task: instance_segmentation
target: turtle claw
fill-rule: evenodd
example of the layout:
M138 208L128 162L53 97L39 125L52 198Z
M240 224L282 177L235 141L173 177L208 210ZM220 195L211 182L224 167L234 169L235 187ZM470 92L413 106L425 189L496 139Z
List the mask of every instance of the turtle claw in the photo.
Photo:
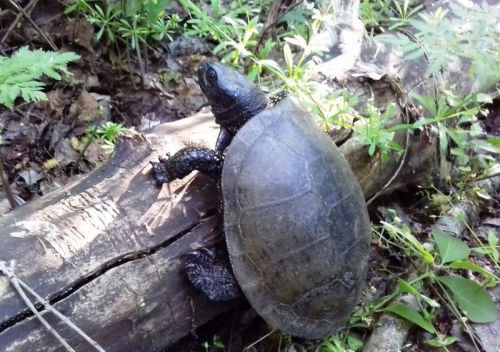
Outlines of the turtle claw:
M216 256L214 252L206 248L202 247L194 251L187 253L183 255L187 262L184 267L184 271L189 281L198 289L204 292L211 301L226 301L236 298L241 295L236 279L232 273L227 260L221 260Z
M214 261L216 258L214 252L205 247L201 247L191 252L189 252L183 255L184 258L192 262L199 262L203 263Z
M168 183L172 181L174 179L170 175L168 171L168 166L170 159L170 155L166 153L166 157L158 157L158 162L149 161L152 165L153 170L153 174L156 181L156 186L157 188L161 188L164 183Z

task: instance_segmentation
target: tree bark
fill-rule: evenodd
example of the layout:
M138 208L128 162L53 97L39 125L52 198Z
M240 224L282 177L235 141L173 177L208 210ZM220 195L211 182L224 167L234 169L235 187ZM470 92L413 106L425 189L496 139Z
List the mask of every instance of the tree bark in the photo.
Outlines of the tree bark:
M16 274L41 296L50 299L51 303L107 351L160 351L230 307L226 304L210 302L199 292L189 285L182 273L182 254L200 246L212 246L221 239L217 227L216 205L217 194L215 185L203 175L195 174L157 190L150 175L150 161L167 152L172 153L189 144L214 146L218 130L210 114L202 113L183 120L159 126L146 135L130 133L121 138L114 154L106 165L74 183L7 214L2 220L0 261L16 260ZM394 84L398 82L409 92L434 96L442 81L459 82L463 94L474 90L475 83L469 80L466 63L458 63L442 74L442 79L438 81L426 75L426 60L406 62L395 48L377 43L369 39L357 18L358 2L338 1L338 8L343 10L336 23L326 26L321 33L325 42L332 43L330 56L320 67L318 81L328 93L343 85L364 102L373 97L378 107L395 101L401 109L393 124L403 123L408 117ZM430 133L427 137L400 132L393 137L407 150L402 154L395 154L384 164L378 156L369 157L366 146L361 146L353 136L342 143L340 149L355 172L367 199L392 189L418 181L433 173L439 173L445 159L439 150L439 139ZM5 276L0 276L0 351L61 351L62 347L30 313ZM42 310L43 315L76 351L88 351L89 345L51 314Z

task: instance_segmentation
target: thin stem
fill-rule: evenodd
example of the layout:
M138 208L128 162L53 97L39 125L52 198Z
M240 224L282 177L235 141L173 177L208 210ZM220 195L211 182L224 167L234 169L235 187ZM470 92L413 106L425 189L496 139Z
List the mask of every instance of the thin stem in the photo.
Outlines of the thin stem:
M32 312L52 335L65 347L67 351L72 352L76 352L48 323L41 315L26 295L22 289L15 275L13 270L14 262L12 261L9 269L5 264L5 262L0 262L0 269L9 279L14 287L25 303L29 308Z
M51 312L55 315L86 340L90 344L97 350L100 352L106 352L97 342L93 340L77 326L73 323L67 317L62 314L56 309L48 302L39 295L13 273L12 274L17 280L22 287L31 294L43 305L46 310Z
M17 208L17 204L13 196L13 194L9 184L8 181L5 171L2 157L0 155L0 177L6 193L7 198L10 204L12 209Z
M23 8L13 1L12 0L8 0L8 4L17 11L21 13L30 23L41 36L42 36L52 49L53 51L57 52L59 51L57 47L54 43L36 24L26 12Z

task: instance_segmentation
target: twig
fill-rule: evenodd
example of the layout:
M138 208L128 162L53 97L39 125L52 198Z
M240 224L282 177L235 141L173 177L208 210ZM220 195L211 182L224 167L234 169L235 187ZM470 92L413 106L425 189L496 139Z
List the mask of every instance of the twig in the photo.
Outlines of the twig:
M0 157L0 177L6 193L7 198L10 204L12 209L16 208L17 207L17 203L15 200L11 189L6 176L3 161L1 155Z
M141 55L140 51L139 42L137 35L135 34L134 36L136 53L139 66L139 68L142 80L142 85L144 88L145 84L145 71Z
M55 315L86 340L90 344L97 350L100 352L106 352L97 342L93 340L84 332L73 323L65 316L56 309L48 302L34 291L25 283L20 279L16 277L13 272L13 276L15 276L21 286L27 291L31 294L43 305L45 309L51 312Z
M14 261L11 262L10 269L8 269L4 262L0 262L0 269L10 280L12 284L22 298L25 303L33 313L52 335L65 347L67 351L76 352L47 322L41 315L26 295L20 286L16 276L14 274L13 269L14 265Z
M274 328L273 330L263 336L257 340L255 341L251 344L247 346L243 349L244 352L247 351L258 343L262 341L268 337L276 331Z
M303 0L299 0L295 3L288 7L274 19L271 23L267 24L263 30L258 42L253 51L254 56L258 56L257 54L259 46L262 44L264 37L267 31L271 28L276 25L279 20L280 20L288 13L303 2Z
M0 268L6 275L14 277L17 281L24 289L30 293L50 312L60 319L76 332L76 333L82 337L98 351L101 352L106 352L97 342L93 340L77 326L66 317L53 307L42 297L37 293L30 287L15 275L13 270L7 269L7 273L4 269L5 267L3 263L4 262L0 262Z
M475 178L471 179L471 182L483 181L484 180L490 179L495 177L500 176L500 172L499 172L491 174L479 176Z
M10 7L14 9L23 15L30 23L35 29L44 39L51 47L53 51L57 52L59 51L57 47L49 37L42 31L25 11L24 9L17 4L12 0L8 0L8 5L9 3Z
M0 42L2 45L6 41L10 34L15 28L16 27L23 16L23 13L19 12L16 16L16 18L8 29L4 36ZM37 5L38 0L31 0L26 6L24 9L27 13L30 13L32 9Z

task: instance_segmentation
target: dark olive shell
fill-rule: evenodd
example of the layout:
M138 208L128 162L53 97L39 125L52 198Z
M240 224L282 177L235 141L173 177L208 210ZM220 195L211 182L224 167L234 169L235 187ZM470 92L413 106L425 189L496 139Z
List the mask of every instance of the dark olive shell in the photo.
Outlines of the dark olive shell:
M227 150L222 176L225 234L233 270L246 297L257 312L272 326L293 335L308 338L324 338L345 324L358 301L365 284L370 238L370 224L364 197L354 174L336 146L316 125L311 116L293 97L287 97L276 105L261 112L247 122L236 135Z

